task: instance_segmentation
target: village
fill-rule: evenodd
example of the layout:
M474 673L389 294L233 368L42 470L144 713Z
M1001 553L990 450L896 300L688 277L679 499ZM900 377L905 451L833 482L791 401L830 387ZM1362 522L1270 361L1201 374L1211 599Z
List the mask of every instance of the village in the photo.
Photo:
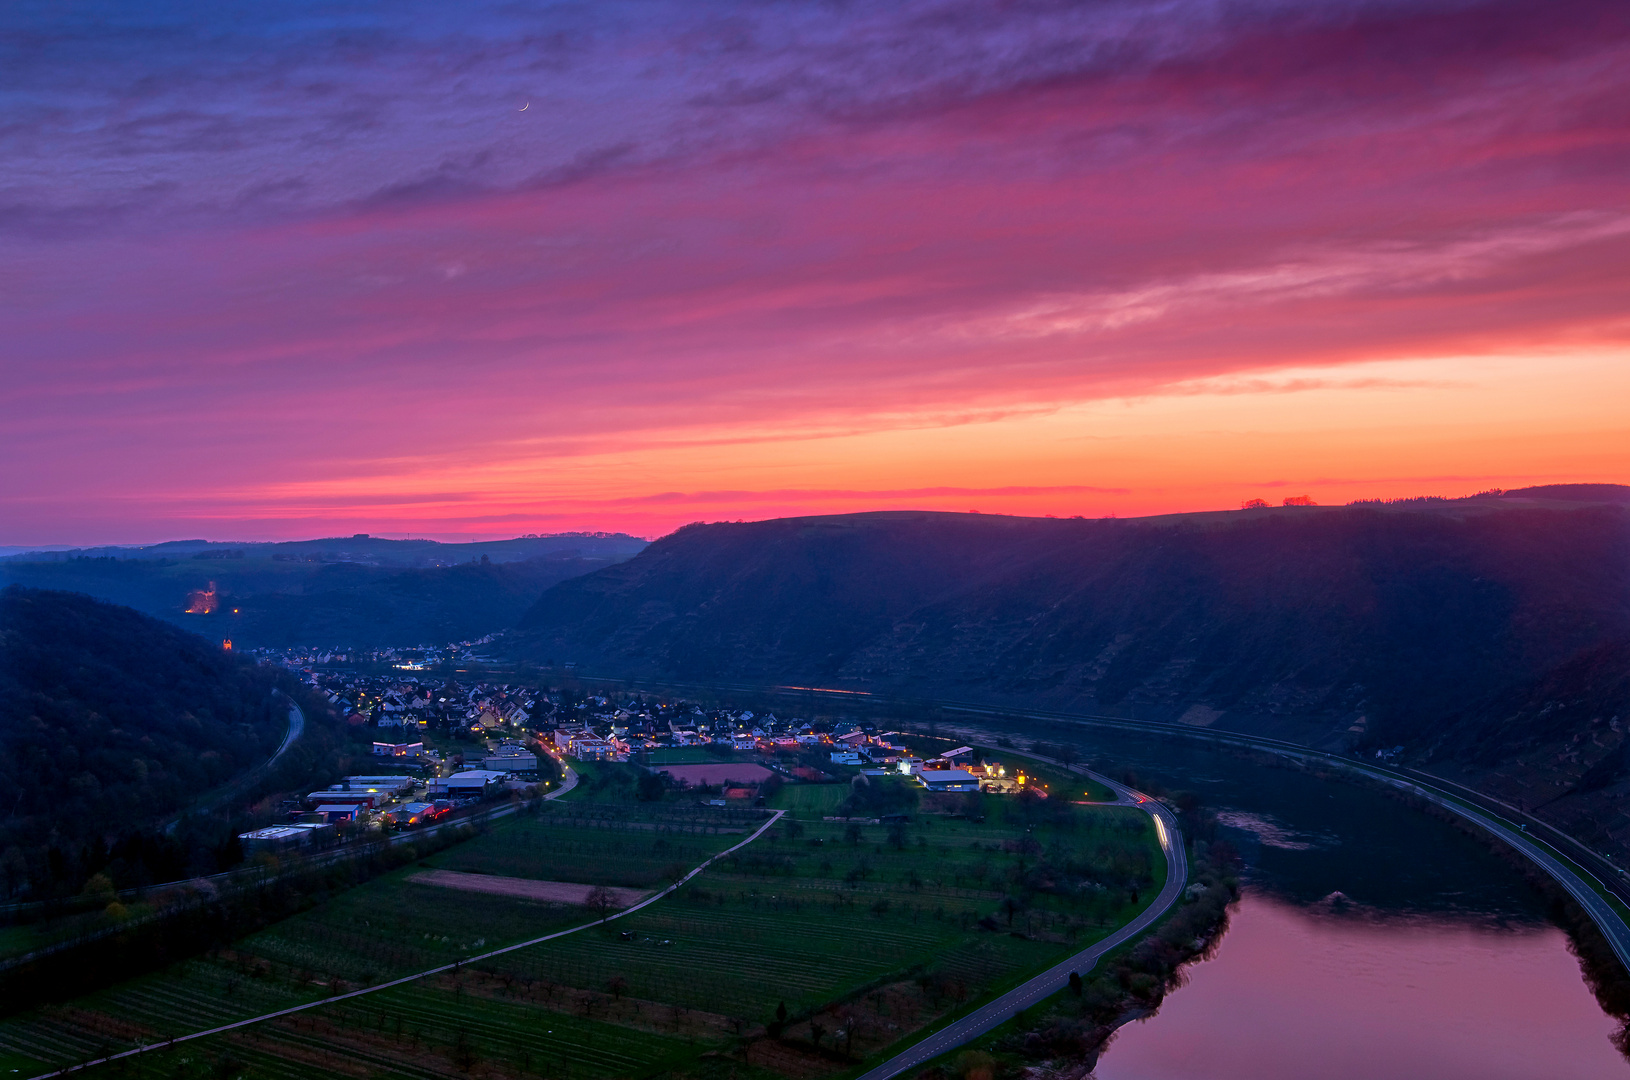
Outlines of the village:
M816 722L748 710L708 709L690 701L659 701L637 696L623 698L502 683L423 680L411 673L391 676L305 672L307 680L343 718L359 752L366 744L373 765L368 774L350 775L285 807L287 820L240 834L246 854L323 847L360 832L409 830L514 792L541 795L575 763L580 771L588 763L626 766L644 777L645 789L716 806L761 804L767 783L851 783L855 777L895 779L939 793L976 792L1018 794L1030 778L965 746L920 757L895 733L853 722ZM1044 786L1032 783L1029 789L1045 796Z

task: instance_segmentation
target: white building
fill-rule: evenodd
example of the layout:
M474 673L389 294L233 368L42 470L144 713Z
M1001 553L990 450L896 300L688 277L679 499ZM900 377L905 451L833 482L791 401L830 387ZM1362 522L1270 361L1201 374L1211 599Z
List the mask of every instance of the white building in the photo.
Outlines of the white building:
M965 769L944 769L921 772L918 777L920 783L931 792L950 792L979 791L979 779Z

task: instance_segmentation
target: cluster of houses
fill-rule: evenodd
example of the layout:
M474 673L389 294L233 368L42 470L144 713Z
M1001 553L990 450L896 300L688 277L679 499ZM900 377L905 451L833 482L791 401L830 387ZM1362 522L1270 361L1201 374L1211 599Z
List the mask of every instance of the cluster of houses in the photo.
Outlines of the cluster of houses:
M782 720L771 714L758 715L750 710L705 712L695 705L651 707L632 702L578 722L556 727L549 736L559 753L582 760L626 761L633 754L666 748L711 745L742 751L770 754L820 749L832 742L832 734L816 732L814 724L796 719ZM853 725L842 725L843 729L854 730Z
M438 685L423 683L411 677L327 676L313 675L308 679L353 726L408 730L419 729L452 730L463 728L480 733L528 728L538 707L536 691L505 684L477 684L465 686L450 682Z
M558 754L588 761L625 761L640 751L666 747L710 744L768 755L806 751L824 752L833 765L859 767L864 774L909 776L929 791L1014 793L1024 788L1026 779L1022 774L1010 778L999 764L974 765L963 760L973 749L965 746L927 760L913 756L907 748L888 742L888 735L873 735L847 723L819 733L812 724L797 720L779 721L774 715L756 716L751 712L706 714L693 707L691 712L669 717L658 728L651 724L648 717L618 709L607 722L556 728L550 737Z
M431 766L424 790L410 797L394 792L391 811L408 824L434 816L436 806L481 796L496 787L518 786L539 772L541 752L583 761L629 761L666 748L707 746L763 756L766 767L789 776L819 781L853 768L869 774L908 776L930 791L1012 793L1025 788L1023 775L1009 777L999 764L972 764L967 746L924 761L883 735L870 734L854 723L821 724L742 709L705 709L698 704L587 694L567 688L543 688L492 682L463 682L414 673L414 664L397 663L388 675L316 669L315 664L328 656L295 657L292 651L280 661L298 669L350 724L375 732L372 752L382 768ZM302 817L283 829L330 826L365 813L381 818L384 804L363 801L368 777L352 777L352 798L333 798L334 792L312 793ZM443 756L461 755L461 770L444 777ZM291 833L265 842L286 844L306 841ZM473 740L482 748L475 755L461 745ZM799 757L796 767L785 762L788 755Z
M478 663L489 662L494 658L483 654L482 649L497 639L498 634L490 634L480 638L436 645L363 649L340 647L301 646L282 648L259 648L252 651L256 658L277 664L293 671L309 671L315 666L351 663L388 664L400 670L409 671L427 670L446 662Z
M403 673L386 676L304 670L308 680L350 724L382 731L374 752L383 757L416 759L429 753L415 734L432 732L465 733L478 737L499 737L529 731L583 760L626 760L629 754L665 747L723 744L737 749L782 752L820 746L825 740L812 723L744 710L705 710L692 703L655 703L636 699L614 700L605 696L572 694L510 684L440 681Z
M711 744L774 754L819 749L831 740L833 732L818 733L813 723L745 710L705 710L693 703L656 703L633 698L619 700L509 684L428 680L406 672L386 676L306 670L307 679L351 725L379 731L373 751L377 756L415 762L436 757L423 741L424 735L439 732L491 739L531 732L560 752L583 760L627 760L632 755L655 749ZM839 725L835 731L855 730L854 725Z

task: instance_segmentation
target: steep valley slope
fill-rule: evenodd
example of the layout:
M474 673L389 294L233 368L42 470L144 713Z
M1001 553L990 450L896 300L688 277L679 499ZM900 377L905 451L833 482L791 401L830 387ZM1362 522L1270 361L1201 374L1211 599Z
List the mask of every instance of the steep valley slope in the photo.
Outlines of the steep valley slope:
M1630 489L1603 485L1539 489L1467 499L1334 508L1292 507L1136 520L1024 519L974 515L902 512L691 526L659 541L628 562L553 586L511 632L508 647L517 657L603 675L677 682L812 686L1123 716L1236 730L1334 748L1404 748L1410 760L1570 817L1576 831L1623 840L1630 823L1616 808L1630 773L1624 730L1630 719Z
M296 689L287 673L247 662L194 635L131 610L75 594L10 586L0 591L0 774L5 794L0 807L0 896L35 899L77 892L91 874L102 872L124 887L215 871L211 852L189 850L194 838L162 835L154 828L167 816L267 760L287 731L288 701L274 699L274 689Z

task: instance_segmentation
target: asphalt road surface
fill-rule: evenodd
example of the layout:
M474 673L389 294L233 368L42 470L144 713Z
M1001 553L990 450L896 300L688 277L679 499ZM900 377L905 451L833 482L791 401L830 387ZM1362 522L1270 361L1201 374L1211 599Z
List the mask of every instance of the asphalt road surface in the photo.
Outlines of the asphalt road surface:
M271 768L299 739L303 733L305 722L304 713L292 699L289 703L288 726L285 738L277 750L266 763L266 767Z
M305 720L303 712L294 701L289 700L288 722L285 737L277 750L263 763L217 790L214 795L170 819L164 827L166 833L173 834L181 819L188 815L199 815L211 813L222 805L239 797L251 782L266 774L278 761L303 735Z
M919 1066L1000 1026L1019 1012L1067 988L1071 972L1085 974L1107 953L1141 934L1174 905L1186 887L1188 870L1181 836L1175 816L1163 804L1094 772L1075 770L1116 791L1118 804L1138 806L1154 819L1167 860L1167 881L1158 895L1135 919L1100 941L919 1042L861 1076L858 1080L884 1080Z
M1255 748L1299 760L1336 767L1369 777L1421 797L1478 826L1524 855L1561 885L1576 900L1596 925L1626 968L1630 971L1630 923L1573 867L1552 855L1546 847L1534 841L1525 830L1487 810L1472 807L1427 784L1344 757L1285 742L1225 731L1178 730L1171 725L1103 717L1072 717L1067 714L1023 713L1024 718L1059 721L1130 731L1157 732L1173 736ZM988 711L970 706L957 706L958 711L973 713ZM974 730L962 729L965 737L979 737ZM1604 889L1612 891L1606 883L1595 879Z
M1493 816L1445 797L1427 788L1385 773L1351 764L1350 768L1421 797L1477 825L1517 850L1536 864L1567 890L1597 925L1621 962L1630 970L1630 928L1613 907L1574 870L1527 836L1525 832Z

